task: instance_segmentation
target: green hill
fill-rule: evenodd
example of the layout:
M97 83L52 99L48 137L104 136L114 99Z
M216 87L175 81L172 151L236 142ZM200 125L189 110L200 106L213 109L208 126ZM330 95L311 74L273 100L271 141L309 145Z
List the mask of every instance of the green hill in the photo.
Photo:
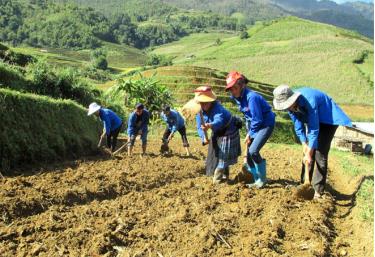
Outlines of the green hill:
M244 25L238 23L237 19L217 14L200 11L188 11L169 6L154 0L140 2L132 0L132 1L109 3L96 3L84 1L66 1L42 0L38 1L24 0L15 1L7 0L0 0L0 28L0 42L5 42L14 45L27 45L35 47L43 47L73 49L92 49L102 46L107 42L128 45L139 48L144 48L174 41L192 32L199 32L207 29L234 30L244 29ZM103 11L112 6L112 12L104 14Z
M315 87L325 91L334 98L337 102L345 104L358 104L373 105L373 48L372 41L355 33L332 26L292 17L287 17L275 21L258 23L247 31L251 37L247 39L241 39L237 36L216 33L196 34L186 37L176 42L156 48L153 53L172 56L175 64L193 65L227 71L234 70L239 70L252 79L261 81L271 84L278 84L285 83L293 86L306 85Z
M183 0L159 0L168 4L187 9L204 10L210 10L214 12L226 15L231 15L240 13L245 17L244 20L247 24L252 24L256 21L273 19L287 15L291 15L311 20L325 23L356 31L362 34L372 38L374 25L373 16L373 4L368 3L356 4L352 4L348 3L344 4L337 4L336 2L328 0L323 1L317 0L249 0L245 1L241 0L204 0L206 1L194 0L189 1Z

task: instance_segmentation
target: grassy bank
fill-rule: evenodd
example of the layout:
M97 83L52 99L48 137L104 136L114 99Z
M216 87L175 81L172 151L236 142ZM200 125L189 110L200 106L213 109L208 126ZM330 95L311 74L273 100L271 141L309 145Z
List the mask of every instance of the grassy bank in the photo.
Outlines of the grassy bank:
M62 160L66 158L76 158L80 155L92 153L96 148L98 138L100 131L98 122L91 117L87 117L86 110L81 106L70 100L57 100L47 97L21 93L15 91L4 89L0 89L0 139L1 143L0 148L0 154L1 168L2 172L7 173L10 169L21 165L39 162L46 162L56 160Z

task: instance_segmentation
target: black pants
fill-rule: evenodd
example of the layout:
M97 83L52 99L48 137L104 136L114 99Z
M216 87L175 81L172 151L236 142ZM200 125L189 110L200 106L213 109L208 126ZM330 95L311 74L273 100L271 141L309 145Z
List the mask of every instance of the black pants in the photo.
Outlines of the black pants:
M315 191L320 194L324 193L324 189L326 182L328 167L328 155L333 138L338 126L325 124L320 123L318 139L318 148L314 151L312 164L309 167L309 173L310 179L312 175L312 185ZM301 183L305 182L304 181L304 174L305 168L304 162L302 165L301 179ZM316 168L314 171L315 162L316 164Z
M180 133L182 140L184 148L185 147L189 147L189 145L186 133L186 128L184 125L182 128L177 131ZM169 136L170 136L171 132L172 131L168 128L167 127L164 133L162 141L166 144Z
M111 131L109 135L107 135L107 147L112 149L110 150L113 152L114 152L117 144L117 138L121 130L123 123L121 123L121 125L116 129L112 131Z

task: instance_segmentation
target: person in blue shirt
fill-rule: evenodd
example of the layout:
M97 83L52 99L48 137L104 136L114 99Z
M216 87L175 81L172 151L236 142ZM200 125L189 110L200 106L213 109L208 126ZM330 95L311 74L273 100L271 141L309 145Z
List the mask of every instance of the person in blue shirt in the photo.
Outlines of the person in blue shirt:
M170 106L165 106L161 115L161 118L166 122L167 126L162 139L163 144L161 148L161 152L165 152L169 151L169 149L168 144L173 137L174 135L177 131L180 133L184 147L188 156L190 156L189 145L189 144L186 133L185 121L184 119L179 112L170 108Z
M213 182L216 183L227 180L229 177L229 166L237 163L238 158L241 154L240 138L239 129L241 125L239 119L234 116L217 101L217 97L212 91L211 87L206 86L204 87L200 87L195 90L195 101L199 103L201 107L201 111L196 115L197 127L198 133L202 141L203 145L209 144L208 154L206 162L206 175L213 175ZM207 137L207 131L212 130L211 141Z
M115 151L117 143L117 138L121 130L122 126L123 123L121 119L116 113L109 109L103 108L99 105L94 102L89 105L88 115L90 115L94 114L100 118L103 122L104 127L102 136L101 137L98 146L99 148L100 146L103 138L106 134L107 140L107 147L111 149L112 153Z
M273 102L276 110L288 110L289 115L293 122L296 134L302 144L304 157L303 164L307 163L309 170L309 175L313 174L311 179L312 185L315 191L315 198L320 198L324 191L327 176L328 158L331 143L338 125L352 127L351 121L348 117L330 97L324 93L318 90L310 88L300 88L293 91L286 85L281 85L274 90L274 98ZM301 181L303 184L304 176L304 166L302 168ZM316 163L316 169L313 168Z
M244 115L246 122L247 134L245 141L247 148L246 156L244 161L243 172L246 173L250 173L254 183L248 184L249 187L255 187L260 188L264 186L266 182L266 160L260 155L260 151L272 134L275 124L275 115L272 111L272 108L262 96L246 87L249 80L243 75L238 72L234 71L228 74L226 81L227 82L226 91L231 91L231 97L239 107L239 109Z
M136 137L139 135L141 136L142 144L142 155L145 155L147 146L147 141L148 127L150 115L148 111L145 109L143 104L139 103L135 106L135 109L130 115L128 119L128 127L127 131L129 138L130 144L128 148L128 155L131 156L135 142Z

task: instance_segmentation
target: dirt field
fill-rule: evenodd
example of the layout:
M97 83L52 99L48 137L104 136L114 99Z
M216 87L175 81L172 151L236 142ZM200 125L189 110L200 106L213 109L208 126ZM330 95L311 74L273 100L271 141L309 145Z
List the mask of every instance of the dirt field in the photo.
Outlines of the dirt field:
M336 160L332 160L329 178L330 191L335 197L318 201L300 202L292 196L298 180L300 168L300 152L294 147L269 145L262 153L268 162L269 185L262 190L248 189L235 181L213 186L210 179L204 176L204 157L207 150L195 142L192 148L193 157L186 158L180 155L184 153L178 138L172 144L175 154L168 157L158 156L159 141L150 141L150 155L140 158L140 145L135 150L135 155L130 158L124 155L111 159L104 156L63 164L58 167L50 167L33 174L0 179L0 256L192 256L373 256L372 228L365 227L356 219L352 196L356 183L350 183L334 169ZM231 169L231 180L235 177L240 164Z

